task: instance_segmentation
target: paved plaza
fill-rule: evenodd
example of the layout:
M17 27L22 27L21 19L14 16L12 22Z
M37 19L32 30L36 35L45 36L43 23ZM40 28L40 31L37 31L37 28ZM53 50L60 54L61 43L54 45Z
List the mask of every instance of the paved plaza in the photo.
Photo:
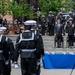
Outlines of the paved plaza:
M71 69L45 69L41 68L41 75L70 75L71 71ZM21 75L21 73L20 69L12 69L12 74L10 75ZM72 74L73 75L75 75L75 69Z
M66 48L66 40L64 41L64 48L54 48L54 45L53 45L54 44L54 41L53 40L54 40L54 37L53 36L43 36L43 41L44 41L44 48L45 48L45 51L46 53L64 53L65 54L65 53L74 53L75 54L75 48L72 49ZM70 75L71 72L71 69L44 69L41 63L41 75ZM19 69L14 69L14 68L12 68L12 74L11 75L21 75L21 69L19 68ZM15 44L15 40L16 40L17 35L8 35L9 38L11 38L13 40L13 42ZM75 75L75 70L73 71L72 75ZM20 62L19 62L20 65ZM66 38L65 39L66 39ZM20 59L19 59L20 60Z

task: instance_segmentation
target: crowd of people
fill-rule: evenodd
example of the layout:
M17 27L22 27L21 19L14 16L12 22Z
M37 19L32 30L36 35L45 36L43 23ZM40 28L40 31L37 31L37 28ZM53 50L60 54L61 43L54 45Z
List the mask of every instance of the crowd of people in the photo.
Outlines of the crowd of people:
M74 25L75 23L75 14L74 14L70 11L71 12L67 12L66 16L64 16L64 13L60 12L59 11L57 15L53 15L51 11L50 11L48 15L49 16L45 16L43 15L40 22L41 26L41 34L44 35L45 35L47 32L49 36L53 36L54 34L54 28L57 23L57 20L60 19L62 25L65 27L69 21L69 18L72 18L73 20Z
M50 10L48 17L47 15L47 17L43 16L42 15L41 26L41 34L43 35L48 34L50 36L54 36L55 37L54 40L55 41L54 45L55 47L57 42L57 46L58 48L63 47L64 43L63 44L64 40L63 41L64 37L62 36L67 35L67 40L66 40L68 43L68 47L73 48L74 44L74 40L75 42L74 38L75 26L75 13L74 15L71 11L66 14L69 15L65 17L65 15L64 17L62 12L57 13L59 14L55 16L54 16Z
M63 44L64 39L63 41L63 36L67 34L65 33L68 33L67 38L68 36L67 40L68 44L68 47L73 47L73 44L75 40L74 39L75 25L75 13L74 15L71 11L67 12L67 16L66 17L62 15L64 14L62 12L58 12L58 14L57 15L53 15L52 11L49 11L48 15L46 16L42 15L41 20L40 17L37 21L37 24L36 29L38 29L38 31L43 35L41 36L47 35L51 36L55 36L54 40L55 42L54 46L56 46L56 41L57 43L57 47L62 47L63 47L64 43ZM15 19L12 25L8 24L6 19L2 20L2 18L0 18L0 24L1 28L2 26L7 28L7 31L6 29L5 34L7 34L11 32L11 34L16 33L14 34L19 34L23 32L25 30L24 25L21 19L17 20L18 19ZM62 46L61 45L62 42Z

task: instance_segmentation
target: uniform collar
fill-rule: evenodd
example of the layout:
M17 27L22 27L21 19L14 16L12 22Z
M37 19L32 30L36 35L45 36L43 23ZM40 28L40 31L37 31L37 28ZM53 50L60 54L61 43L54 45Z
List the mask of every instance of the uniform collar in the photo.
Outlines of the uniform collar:
M30 32L30 30L26 30L23 32Z

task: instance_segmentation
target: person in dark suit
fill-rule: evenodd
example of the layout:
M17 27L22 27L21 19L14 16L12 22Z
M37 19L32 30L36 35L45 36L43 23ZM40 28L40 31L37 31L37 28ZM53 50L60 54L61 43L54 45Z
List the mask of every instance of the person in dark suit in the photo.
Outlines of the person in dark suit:
M73 46L74 41L73 43L74 40L74 27L75 27L73 23L73 19L71 18L69 18L69 22L66 26L66 29L68 34L68 38L69 48L70 46L72 49Z
M54 28L54 35L56 39L55 42L56 40L58 48L62 47L61 46L61 42L63 42L64 29L63 24L62 26L61 22L59 18L57 21L57 23Z
M54 29L55 21L54 16L53 16L51 11L50 11L48 16L47 19L48 26L49 32L49 36L50 36L54 35L54 31L53 33Z
M43 14L41 21L41 28L42 26L41 34L44 35L45 35L45 28L46 22L46 18Z

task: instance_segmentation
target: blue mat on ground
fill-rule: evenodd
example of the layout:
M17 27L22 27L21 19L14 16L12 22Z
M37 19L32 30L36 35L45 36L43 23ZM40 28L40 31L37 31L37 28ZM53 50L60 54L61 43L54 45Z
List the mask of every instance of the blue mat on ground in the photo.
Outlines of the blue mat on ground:
M72 69L73 66L75 62L75 55L69 54L45 54L44 56L43 63L43 67L46 69Z

